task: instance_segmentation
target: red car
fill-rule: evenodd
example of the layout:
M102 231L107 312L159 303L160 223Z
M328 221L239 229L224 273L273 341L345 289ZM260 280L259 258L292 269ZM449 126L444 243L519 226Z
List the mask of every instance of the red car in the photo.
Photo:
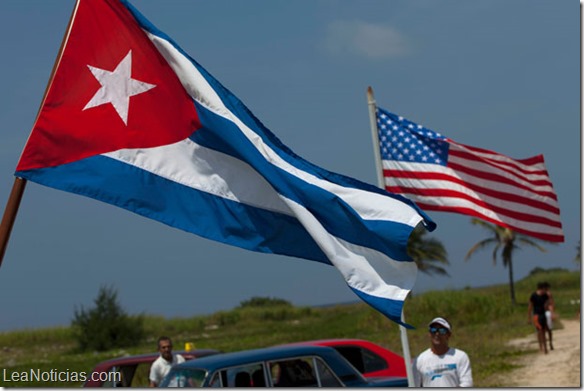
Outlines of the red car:
M389 350L369 341L357 339L325 339L321 340L317 340L297 342L288 345L308 344L313 345L326 346L334 348L343 356L365 377L384 377L388 376L407 377L405 363L403 357Z
M109 388L116 387L138 387L143 388L148 387L149 383L148 377L151 364L160 356L160 353L152 353L139 355L120 357L101 362L96 365L92 372L87 374L83 387L105 387ZM196 349L189 351L173 351L173 353L182 355L187 360L211 355L220 353L220 351L212 349Z

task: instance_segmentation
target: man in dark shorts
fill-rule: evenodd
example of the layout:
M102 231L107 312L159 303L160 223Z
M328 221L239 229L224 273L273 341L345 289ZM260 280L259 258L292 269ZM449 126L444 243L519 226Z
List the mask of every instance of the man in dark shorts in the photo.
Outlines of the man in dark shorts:
M546 310L546 304L549 298L546 292L546 288L545 283L539 282L536 291L532 293L529 300L528 313L528 322L533 323L536 329L540 351L541 351L547 354L546 335L547 325L545 312Z

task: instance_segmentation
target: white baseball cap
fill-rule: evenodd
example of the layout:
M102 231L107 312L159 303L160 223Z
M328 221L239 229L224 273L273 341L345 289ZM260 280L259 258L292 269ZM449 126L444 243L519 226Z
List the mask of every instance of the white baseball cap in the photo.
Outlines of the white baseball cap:
M435 318L430 322L428 326L430 327L433 324L439 324L444 327L450 331L451 331L451 326L449 322L443 318L442 317L439 317Z

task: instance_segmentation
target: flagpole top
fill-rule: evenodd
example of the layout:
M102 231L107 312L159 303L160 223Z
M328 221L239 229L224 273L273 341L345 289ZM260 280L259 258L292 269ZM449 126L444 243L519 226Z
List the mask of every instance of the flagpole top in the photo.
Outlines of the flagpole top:
M367 92L368 103L375 103L375 101L372 87L368 85Z

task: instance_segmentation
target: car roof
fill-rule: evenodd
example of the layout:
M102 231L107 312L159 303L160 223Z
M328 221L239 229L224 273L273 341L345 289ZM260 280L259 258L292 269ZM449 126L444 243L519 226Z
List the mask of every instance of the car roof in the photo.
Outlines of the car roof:
M351 344L372 344L372 342L367 340L350 338L333 338L329 339L320 339L301 341L293 342L285 345L306 344L325 344L328 346L336 345Z
M160 353L156 352L157 353L150 353L135 355L124 356L103 361L97 364L93 371L98 371L104 369L108 369L114 366L145 363L152 362L160 356ZM220 351L213 349L194 349L196 350L184 351L173 351L173 354L179 354L186 358L191 357L202 357L219 353Z
M285 344L285 346L290 346L310 344L322 346L338 347L351 346L356 346L368 348L378 352L382 351L390 353L395 355L399 355L398 354L380 345L373 342L367 340L359 339L338 338L336 339L324 339L301 341Z
M323 356L339 355L333 348L313 345L296 345L294 346L279 346L226 353L208 356L184 362L176 366L176 368L202 368L210 370L227 367L262 361L274 360L297 356L316 354Z

